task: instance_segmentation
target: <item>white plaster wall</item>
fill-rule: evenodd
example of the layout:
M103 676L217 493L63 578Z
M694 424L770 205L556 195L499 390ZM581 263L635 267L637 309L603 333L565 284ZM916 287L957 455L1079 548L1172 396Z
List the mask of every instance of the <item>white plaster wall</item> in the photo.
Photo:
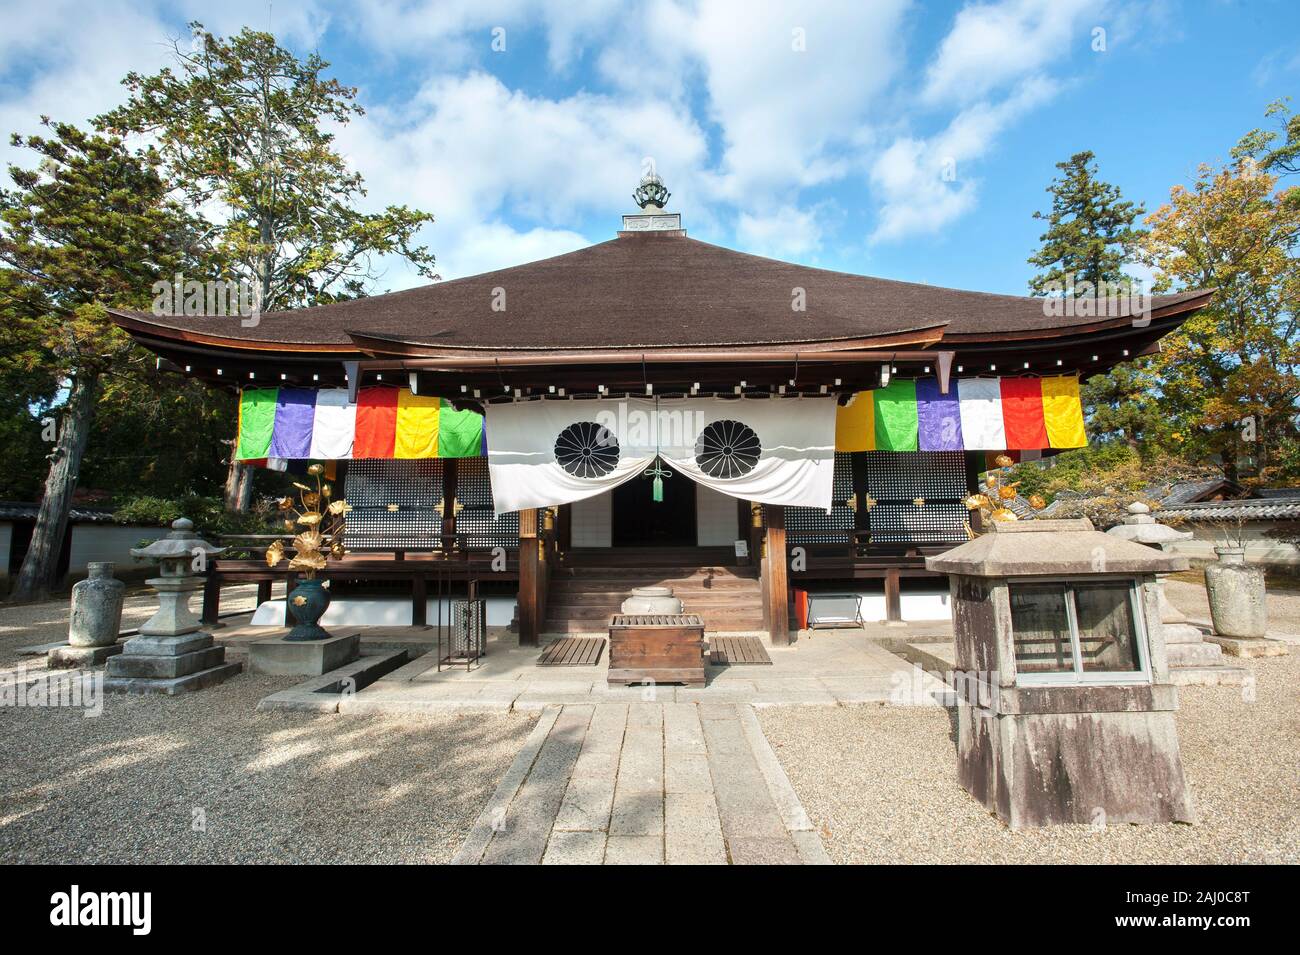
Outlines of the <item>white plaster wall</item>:
M1276 565L1300 566L1300 549L1290 544L1265 537L1266 528L1256 528L1246 528L1243 535L1246 548L1246 557L1249 562ZM1196 561L1213 561L1218 559L1213 547L1223 545L1223 533L1217 529L1201 526L1185 525L1179 529L1192 530L1194 536L1192 540L1178 542L1172 546L1175 552Z
M612 547L612 494L607 492L571 504L571 547Z
M738 507L736 499L706 486L696 484L697 535L697 546L731 546L738 537Z
M950 597L947 582L921 587L910 587L900 593L900 608L902 620L908 622L942 621L951 619ZM858 591L860 612L864 622L875 623L885 620L887 615L884 593L880 590L870 591ZM843 590L832 588L814 588L811 593L814 597L819 590L826 593L854 593L852 589L847 588Z
M161 538L167 534L168 529L152 526L105 524L73 524L69 557L69 574L73 576L85 575L88 562L110 561L116 564L115 571L142 570L146 565L135 560L129 553L130 549L139 546L141 541Z
M341 597L332 601L320 621L322 626L411 626L412 620L410 598L362 597ZM515 615L516 597L497 595L486 597L487 626L509 626ZM251 626L283 627L285 619L285 600L281 598L263 602L256 610L251 621ZM440 602L442 606L442 621L449 624L451 611L449 600L429 599L426 604L426 623L437 626Z

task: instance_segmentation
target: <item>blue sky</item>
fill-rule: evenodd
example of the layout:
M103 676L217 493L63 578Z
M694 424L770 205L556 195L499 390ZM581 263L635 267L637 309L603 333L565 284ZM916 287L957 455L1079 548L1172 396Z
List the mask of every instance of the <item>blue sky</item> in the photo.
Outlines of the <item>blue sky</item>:
M438 216L424 234L446 279L555 254L612 237L647 157L652 157L691 236L743 250L836 269L987 291L1024 293L1041 224L1030 213L1045 206L1054 163L1083 148L1096 152L1103 176L1152 210L1202 162L1221 160L1241 134L1261 123L1268 102L1300 91L1300 5L1292 1L1046 0L934 3L881 0L819 4L668 0L632 5L603 0L449 0L417 2L77 3L0 3L0 128L30 131L41 113L79 121L112 105L122 96L116 81L129 69L153 70L165 61L167 36L183 36L191 18L219 32L268 27L297 52L319 51L340 81L360 87L367 115L340 132L339 146L368 180L371 205L406 202ZM400 262L389 262L380 287L397 289L419 282Z

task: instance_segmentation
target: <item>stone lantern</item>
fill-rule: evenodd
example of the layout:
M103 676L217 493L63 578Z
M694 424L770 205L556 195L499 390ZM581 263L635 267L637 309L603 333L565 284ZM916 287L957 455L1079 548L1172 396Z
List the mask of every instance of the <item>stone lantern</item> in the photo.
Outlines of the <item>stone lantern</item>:
M109 659L104 687L107 691L174 694L219 683L242 670L242 664L225 662L225 648L216 646L211 635L200 631L201 622L189 609L190 596L204 586L204 578L193 572L193 563L223 552L224 548L215 547L195 535L192 521L182 518L173 522L171 533L145 547L130 550L133 556L158 561L160 575L147 580L158 595L159 609L139 630L139 635L125 642L122 654Z
M984 535L927 560L927 569L949 574L955 637L960 782L972 795L1013 828L1069 823L1195 821L1184 775L1174 719L1177 691L1170 681L1159 617L1156 574L1187 569L1186 559L1096 531L1087 519L994 523Z
M1204 684L1241 684L1246 676L1244 669L1224 665L1221 646L1205 640L1202 631L1187 621L1187 617L1167 600L1163 580L1158 579L1157 584L1160 626L1166 646L1167 658L1171 673L1171 681L1177 685ZM1151 515L1149 506L1141 502L1133 502L1127 508L1128 513L1121 523L1109 529L1107 534L1161 550L1174 543L1192 539L1191 531L1180 531L1160 523Z

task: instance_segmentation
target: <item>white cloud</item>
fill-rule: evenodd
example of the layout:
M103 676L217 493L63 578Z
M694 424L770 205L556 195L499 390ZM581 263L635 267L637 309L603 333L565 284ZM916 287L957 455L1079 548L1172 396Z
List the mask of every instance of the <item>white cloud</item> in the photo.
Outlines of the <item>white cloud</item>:
M930 104L971 102L1019 79L1054 66L1064 66L1070 55L1072 42L1078 38L1077 29L1086 13L1099 18L1106 5L1102 0L1002 0L990 3L971 3L962 8L929 67L922 96Z
M821 244L822 228L814 210L804 210L791 206L785 206L763 213L742 212L737 220L736 234L739 245L748 252L779 258L798 258L816 250Z
M907 0L884 0L869 5L850 0L794 8L774 1L706 0L695 8L677 8L671 17L677 45L690 52L706 89L708 118L719 127L722 151L711 186L716 195L733 203L747 204L843 178L854 163L851 144L860 140L864 129L883 118L877 99L902 67L902 45L897 43ZM635 87L641 70L628 63L624 72L630 87ZM664 38L644 53L652 57L667 43Z
M978 181L968 170L968 164L986 155L1005 128L1026 112L1052 97L1057 86L1047 79L1032 79L1023 84L1012 96L998 104L978 103L959 113L941 133L927 140L905 137L896 140L877 159L871 169L870 180L881 203L878 223L871 236L873 242L896 240L910 235L936 232L973 208L977 201Z
M576 222L589 210L609 215L609 238L617 228L616 214L631 207L631 189L640 175L641 159L652 152L662 168L679 171L685 194L704 158L704 135L689 117L660 102L632 103L587 93L556 101L510 90L495 77L477 72L463 77L443 76L430 80L404 109L375 109L340 132L339 144L368 182L372 204L406 203L435 212L438 221L425 235L439 257L439 273L448 278L519 261L507 258L524 250L572 248ZM491 254L487 239L496 240L500 255ZM532 226L505 226L505 217Z
M824 245L835 208L826 191L864 177L879 214L872 241L888 241L942 228L978 204L975 164L1024 113L1051 96L1072 37L1105 0L1000 0L964 6L933 53L920 91L907 86L909 0L836 0L799 7L772 0L650 0L631 10L612 0L376 0L361 7L331 0L266 7L265 0L150 2L8 4L0 0L0 131L32 129L39 112L80 121L122 100L119 79L130 69L153 71L167 60L166 40L196 18L218 33L269 28L300 52L317 48L330 60L329 38L359 40L378 84L399 71L405 81L400 102L380 86L360 92L368 114L339 131L338 146L367 180L369 209L402 202L438 215L422 238L439 256L438 271L447 279L568 250L585 243L583 223L599 217L609 228L589 239L611 237L646 156L654 158L690 228L734 233L740 247L786 257L808 255ZM381 284L399 288L422 280L394 260ZM542 44L549 70L519 78L521 58L538 59ZM918 134L908 120L917 113L941 131ZM506 53L491 52L493 27L505 28ZM948 158L956 163L956 179L941 176Z

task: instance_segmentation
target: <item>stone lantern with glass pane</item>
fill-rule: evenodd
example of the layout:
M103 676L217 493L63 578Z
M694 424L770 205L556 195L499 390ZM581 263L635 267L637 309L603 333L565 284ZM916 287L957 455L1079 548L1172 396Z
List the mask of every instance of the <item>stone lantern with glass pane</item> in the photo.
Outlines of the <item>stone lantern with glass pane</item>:
M960 779L969 792L1013 828L1064 823L1138 823L1194 820L1175 727L1176 689L1171 685L1159 621L1156 574L1187 569L1186 559L1096 531L1087 519L994 523L986 534L926 561L928 569L949 575L954 629Z

